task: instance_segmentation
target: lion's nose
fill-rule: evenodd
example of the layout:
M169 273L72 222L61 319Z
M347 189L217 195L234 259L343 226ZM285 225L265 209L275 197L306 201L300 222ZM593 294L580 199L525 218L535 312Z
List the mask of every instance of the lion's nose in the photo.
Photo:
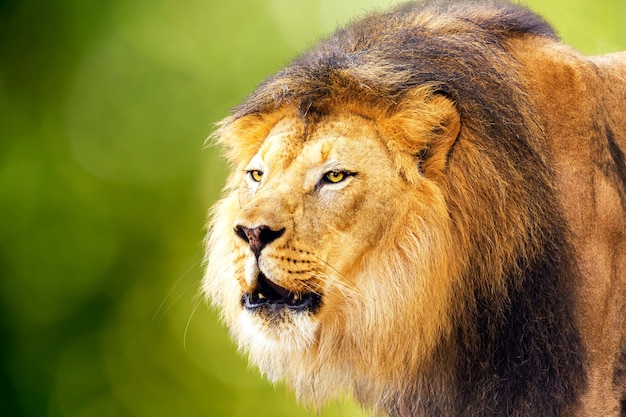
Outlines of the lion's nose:
M252 228L240 225L235 227L235 232L238 236L249 244L250 248L257 258L259 257L260 253L264 247L280 237L285 232L285 228L277 230L272 230L269 226L263 225Z

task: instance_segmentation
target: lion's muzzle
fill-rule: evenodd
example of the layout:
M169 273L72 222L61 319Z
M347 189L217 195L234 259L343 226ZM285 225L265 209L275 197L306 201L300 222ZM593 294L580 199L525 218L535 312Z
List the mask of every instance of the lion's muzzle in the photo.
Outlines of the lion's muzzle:
M256 267L251 280L255 283L251 291L245 292L240 300L242 305L247 311L265 314L277 313L284 310L292 312L316 312L320 305L321 295L308 291L304 292L286 288L278 284L259 269L258 265L262 250L285 234L285 228L275 228L265 225L250 227L239 224L234 227L235 234L249 245L250 250L255 256Z

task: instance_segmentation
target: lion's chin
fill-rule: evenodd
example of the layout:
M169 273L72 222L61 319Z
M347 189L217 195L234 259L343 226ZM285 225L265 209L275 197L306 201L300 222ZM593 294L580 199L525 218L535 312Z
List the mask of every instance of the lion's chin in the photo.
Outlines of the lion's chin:
M254 286L244 291L241 296L236 335L241 346L250 352L251 356L255 362L273 362L264 357L278 358L287 356L295 352L301 352L311 346L315 342L319 325L318 314L322 304L322 296L318 293L285 288L267 277L264 273L258 271Z
M290 370L285 368L294 356L298 356L309 349L316 341L320 322L310 310L295 311L286 306L265 305L255 309L243 308L238 317L235 335L241 348L248 352L251 361L271 380L283 379Z

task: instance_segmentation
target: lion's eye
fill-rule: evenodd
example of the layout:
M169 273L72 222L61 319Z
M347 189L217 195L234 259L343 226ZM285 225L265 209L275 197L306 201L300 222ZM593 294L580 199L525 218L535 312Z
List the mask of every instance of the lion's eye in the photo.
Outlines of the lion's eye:
M322 183L326 183L335 184L339 183L345 180L349 177L356 175L355 173L344 171L333 170L333 171L326 172L322 178Z
M249 170L248 173L252 179L252 180L256 182L260 182L262 180L263 176L263 172L259 170Z
M346 178L346 173L341 171L332 171L325 174L324 177L325 180L331 183L338 183L342 181Z

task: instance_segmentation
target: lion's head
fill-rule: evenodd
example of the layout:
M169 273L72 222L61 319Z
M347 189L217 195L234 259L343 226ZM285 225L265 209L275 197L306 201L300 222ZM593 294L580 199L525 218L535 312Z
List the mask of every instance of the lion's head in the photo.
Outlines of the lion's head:
M232 122L222 130L220 138L233 146L236 164L225 199L218 205L210 243L210 272L204 288L226 312L226 319L238 340L250 350L253 361L271 378L287 378L302 386L304 396L319 396L346 376L343 371L351 368L364 378L373 368L397 372L391 364L399 361L417 369L448 330L455 263L450 261L450 222L438 178L448 151L459 133L459 116L450 100L422 88L406 98L407 106L398 106L390 116L387 109L370 109L366 115L343 107L306 122L287 106L268 117L253 115ZM405 351L392 343L381 350L380 341L399 337L415 342L415 349ZM415 164L413 154L430 152L421 165ZM311 378L319 378L325 381L306 387ZM411 135L421 138L422 144L407 141ZM417 124L411 116L417 112L424 117ZM311 369L319 369L315 376L311 376Z
M210 227L204 291L218 308L239 344L270 379L287 379L302 400L318 403L346 388L365 405L383 409L391 415L484 415L486 409L497 415L558 415L573 404L585 382L584 353L572 306L580 274L556 186L548 112L528 86L540 64L524 67L519 50L532 51L558 42L551 28L542 19L517 5L409 4L390 12L372 15L341 30L267 80L221 124L215 136L233 167L222 200L215 206Z

